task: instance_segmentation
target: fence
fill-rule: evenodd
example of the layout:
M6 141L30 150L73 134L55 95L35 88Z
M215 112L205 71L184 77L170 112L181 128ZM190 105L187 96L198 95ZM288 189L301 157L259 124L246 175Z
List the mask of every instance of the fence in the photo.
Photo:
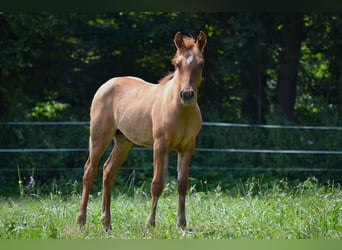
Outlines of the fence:
M202 129L197 139L197 146L193 155L190 170L190 184L199 186L206 182L206 187L215 188L219 184L224 188L231 188L238 182L255 177L262 177L265 181L285 178L289 181L301 181L311 176L318 177L321 182L332 180L342 183L342 127L269 125L255 125L217 122L204 122ZM84 163L88 154L89 122L6 122L0 123L0 195L12 195L20 180L28 186L32 175L40 187L46 187L46 192L50 192L47 187L58 183L65 188L67 194L69 188L80 191ZM133 181L135 185L144 186L152 176L152 148L133 146L116 180L117 185L124 186ZM169 162L169 176L176 175L176 165L177 155L171 151ZM102 166L111 149L109 146L99 166L99 171L102 171ZM99 190L101 186L96 186L95 190Z
M196 148L195 152L202 153L209 153L232 154L236 153L251 154L270 154L303 155L342 155L342 150L315 150L293 149L255 148L218 148L206 147L202 146ZM203 122L204 127L230 128L259 129L265 129L269 130L276 129L305 130L328 131L342 131L342 127L332 126L300 126L278 125L257 125L215 122ZM201 166L195 162L193 165L192 169L197 170L235 170L256 171L306 171L317 172L321 171L342 172L342 168L330 168L312 167L280 168L260 167L256 168L253 166L242 167L236 166ZM65 152L63 153L83 152L87 152L89 148L83 147L72 147L38 148L4 148L3 144L0 150L0 160L1 158L1 154L13 154L13 157L18 154L33 153L41 153L39 154ZM82 121L76 122L6 122L0 123L3 126L13 127L36 126L56 126L60 127L77 126L88 126L90 122ZM12 172L17 171L16 168L3 166L2 167L0 162L0 172ZM151 148L139 147L133 147L132 151L151 151ZM57 170L54 168L51 169L47 167L43 171L52 171ZM82 168L73 168L71 169L76 171L82 170ZM39 166L35 166L35 171L40 171ZM131 167L130 170L136 170L139 168ZM59 168L59 170L63 170L63 168ZM65 168L69 170L70 168Z

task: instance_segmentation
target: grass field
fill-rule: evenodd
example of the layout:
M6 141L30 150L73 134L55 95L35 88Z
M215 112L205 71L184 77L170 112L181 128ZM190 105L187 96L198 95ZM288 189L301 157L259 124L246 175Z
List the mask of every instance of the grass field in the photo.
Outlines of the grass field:
M150 195L144 191L135 188L131 190L130 194L124 193L113 197L111 206L113 231L109 232L104 231L100 223L101 198L100 194L91 196L88 207L88 219L84 232L78 232L75 221L80 199L79 195L71 195L67 197L55 193L42 197L32 194L27 194L19 198L0 198L0 239L49 239L53 238L64 239L105 239L109 238L122 239L254 239L342 239L342 192L339 186L331 185L322 186L312 180L308 180L291 189L283 181L266 188L259 187L257 181L251 181L236 188L234 193L222 191L219 186L216 190L205 192L199 192L191 188L187 199L186 210L188 222L188 229L191 233L184 233L176 227L177 199L174 182L167 186L163 196L160 200L157 213L157 227L147 233L144 224L150 205Z

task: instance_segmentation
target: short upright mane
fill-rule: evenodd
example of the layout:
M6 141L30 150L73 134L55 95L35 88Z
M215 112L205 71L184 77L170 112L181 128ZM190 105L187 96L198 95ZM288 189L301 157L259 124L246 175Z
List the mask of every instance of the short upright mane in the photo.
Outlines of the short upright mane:
M159 84L162 84L167 82L173 78L174 74L174 72L168 74L158 81Z

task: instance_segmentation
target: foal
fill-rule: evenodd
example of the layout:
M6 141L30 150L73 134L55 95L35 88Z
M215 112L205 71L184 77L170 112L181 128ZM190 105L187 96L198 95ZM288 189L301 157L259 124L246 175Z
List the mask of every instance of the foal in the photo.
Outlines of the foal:
M178 152L178 161L177 165L178 175L178 186L179 198L177 223L183 230L186 226L185 207L185 199L186 195L190 160L195 147L195 139L200 130L202 123L202 119L199 107L197 103L198 91L202 78L202 69L204 62L202 53L207 41L205 33L201 31L196 40L183 35L179 32L174 36L174 41L177 51L172 61L176 71L160 80L159 84L151 84L139 78L131 77L117 77L109 80L98 89L92 101L90 113L90 123L89 156L84 168L82 198L79 212L77 218L77 222L80 229L86 224L86 211L90 189L98 172L98 164L104 152L114 137L115 145L103 167L103 199L101 220L105 230L111 230L110 220L111 222L110 208L112 184L133 143L135 144L153 147L153 161L154 169L151 190L152 199L151 210L146 222L147 227L154 226L157 204L164 186L164 169L167 168L169 152L174 149Z

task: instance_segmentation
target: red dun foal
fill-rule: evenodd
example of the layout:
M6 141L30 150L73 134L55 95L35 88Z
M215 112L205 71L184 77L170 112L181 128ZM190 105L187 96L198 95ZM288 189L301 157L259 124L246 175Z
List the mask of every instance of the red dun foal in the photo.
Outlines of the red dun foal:
M177 51L172 61L176 71L160 80L159 84L152 84L136 77L119 77L111 79L100 87L93 98L90 113L90 123L89 156L84 168L82 198L77 220L80 230L85 225L87 204L90 190L98 171L98 165L101 157L114 137L115 145L103 167L103 196L101 221L106 231L111 229L110 223L111 219L110 208L112 184L133 143L135 144L153 147L153 161L154 169L151 190L152 201L151 210L146 222L147 227L154 226L157 204L164 186L164 169L167 168L169 152L174 149L178 152L178 186L179 198L177 223L183 230L186 226L185 207L185 199L187 188L189 163L195 147L195 139L200 130L202 123L202 119L199 107L197 103L198 90L202 77L202 69L204 62L202 53L207 41L205 33L201 31L196 40L183 35L179 32L174 36L174 41Z

